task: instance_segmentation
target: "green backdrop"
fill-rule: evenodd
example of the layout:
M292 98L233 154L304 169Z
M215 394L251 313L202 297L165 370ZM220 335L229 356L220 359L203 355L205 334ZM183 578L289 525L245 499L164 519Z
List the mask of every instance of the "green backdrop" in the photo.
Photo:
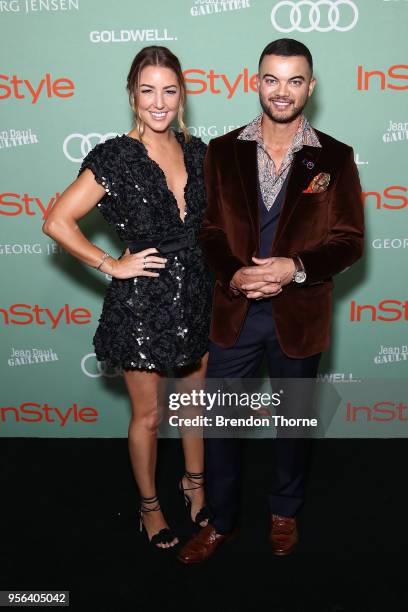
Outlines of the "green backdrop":
M408 245L407 223L408 61L406 34L408 0L301 1L259 0L152 0L11 0L0 2L0 161L1 367L0 436L126 436L129 410L121 372L111 371L96 362L91 343L108 279L71 258L41 232L43 216L64 188L76 177L81 159L99 141L130 130L131 118L125 88L127 72L135 53L146 44L166 44L180 57L188 82L188 126L206 141L252 119L259 112L258 97L250 86L262 48L273 39L289 36L308 44L314 56L318 86L306 112L313 125L354 147L365 194L367 233L365 259L337 278L332 347L323 360L320 374L328 379L373 378L401 378L406 375L408 360L406 256ZM122 247L95 210L80 224L87 236L100 247L118 254Z

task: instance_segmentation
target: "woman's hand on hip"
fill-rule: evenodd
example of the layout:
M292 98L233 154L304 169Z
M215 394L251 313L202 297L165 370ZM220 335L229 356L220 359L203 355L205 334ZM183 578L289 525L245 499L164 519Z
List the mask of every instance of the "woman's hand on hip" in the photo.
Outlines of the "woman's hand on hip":
M164 268L168 259L154 255L159 252L154 248L149 248L133 254L127 249L121 258L117 260L113 260L111 275L112 277L120 279L126 279L139 276L154 277L159 277L159 272L152 271L152 269L157 269Z

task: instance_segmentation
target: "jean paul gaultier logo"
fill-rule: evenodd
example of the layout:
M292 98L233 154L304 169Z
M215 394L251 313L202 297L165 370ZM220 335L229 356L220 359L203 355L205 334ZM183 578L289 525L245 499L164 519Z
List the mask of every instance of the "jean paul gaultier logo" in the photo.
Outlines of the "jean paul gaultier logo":
M377 355L374 358L374 364L381 365L400 362L408 362L408 345L394 346L389 346L381 345Z
M14 129L0 131L0 149L5 149L27 145L34 144L38 144L38 139L37 135L33 133L31 129L24 129L20 130Z
M17 349L13 347L7 364L12 367L29 365L52 362L59 360L58 354L51 348L45 349L34 348L26 349Z
M63 12L72 11L79 11L79 0L5 0L0 2L0 13L23 13L27 14L40 12L45 13Z
M251 8L250 0L194 0L193 5L190 10L190 12L193 17L202 16L232 11L236 11L244 9Z
M386 131L383 135L382 138L385 143L391 143L401 141L408 141L408 122L395 122L390 119L389 125Z

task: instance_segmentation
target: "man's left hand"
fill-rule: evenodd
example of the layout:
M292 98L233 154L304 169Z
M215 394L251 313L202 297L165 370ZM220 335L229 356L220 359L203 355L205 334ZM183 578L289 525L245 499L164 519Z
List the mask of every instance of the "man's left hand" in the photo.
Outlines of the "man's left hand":
M257 265L245 269L244 273L248 280L242 287L248 299L258 299L275 295L281 292L282 287L292 282L295 266L293 259L284 257L259 258L253 257L252 260Z

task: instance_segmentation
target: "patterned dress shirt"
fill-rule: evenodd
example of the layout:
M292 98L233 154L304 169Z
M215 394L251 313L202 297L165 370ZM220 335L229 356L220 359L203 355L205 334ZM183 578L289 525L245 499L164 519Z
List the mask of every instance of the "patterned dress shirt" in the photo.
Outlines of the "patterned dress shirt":
M262 113L245 127L238 137L238 139L255 141L257 144L257 161L260 187L264 204L269 212L273 205L279 192L288 174L296 152L302 149L304 145L316 147L321 147L318 137L308 121L304 115L302 115L299 127L278 171L276 169L274 162L269 155L264 144L261 125Z

